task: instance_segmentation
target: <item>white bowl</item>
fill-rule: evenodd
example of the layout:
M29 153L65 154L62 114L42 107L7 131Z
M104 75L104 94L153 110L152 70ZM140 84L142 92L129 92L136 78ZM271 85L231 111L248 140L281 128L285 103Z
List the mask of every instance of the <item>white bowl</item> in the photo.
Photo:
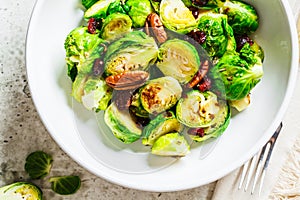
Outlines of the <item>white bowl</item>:
M220 138L212 151L206 158L200 158L201 146L194 147L189 155L178 160L171 158L160 158L150 155L149 149L142 146L139 142L129 145L122 144L113 137L105 126L100 114L95 114L86 110L80 105L74 102L71 97L71 83L66 74L64 43L65 38L70 31L79 25L82 19L83 13L78 6L78 0L63 1L59 0L38 0L35 6L30 23L27 37L26 50L26 61L28 78L33 100L42 120L53 138L66 153L82 166L91 172L111 182L132 188L150 191L174 191L188 189L209 183L221 178L241 165L262 147L270 137L282 119L286 110L295 85L298 61L298 43L295 23L288 5L287 1L273 0L246 0L257 8L260 18L260 26L254 37L263 48L265 52L264 71L264 76L262 80L252 92L252 99L251 106L246 110L233 117L227 130Z

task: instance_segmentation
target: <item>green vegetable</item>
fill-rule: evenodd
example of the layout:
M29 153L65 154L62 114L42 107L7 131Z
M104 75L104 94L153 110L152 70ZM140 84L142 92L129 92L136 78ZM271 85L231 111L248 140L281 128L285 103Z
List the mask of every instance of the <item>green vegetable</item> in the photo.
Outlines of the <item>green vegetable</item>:
M51 187L53 191L59 194L64 195L68 195L73 194L79 189L81 185L81 181L79 177L77 176L60 176L56 177L51 177L49 180L50 183L51 181Z
M193 45L186 41L178 39L173 39L167 41L161 45L159 49L158 60L157 66L165 76L170 76L178 80L182 84L188 83L194 76L198 70L200 65L200 59L197 50Z
M255 64L259 65L263 66L262 65L264 58L264 53L262 48L255 42L253 44L249 44L248 42L246 43L245 43L241 50L239 52L240 58L246 61L251 66Z
M131 99L130 110L132 113L138 117L147 118L149 118L149 113L143 108L140 97L140 93L138 92L136 92L132 97Z
M205 3L201 1L200 2L199 4L197 1L192 1L192 5L191 6L201 9L208 9L206 10L212 9L219 8L224 5L225 0L206 0Z
M104 120L106 124L110 129L116 138L125 143L131 143L137 140L141 137L142 131L141 129L135 122L131 117L129 112L127 111L123 111L119 110L115 104L116 103L111 103L109 107L105 110L104 119Z
M200 128L202 132L202 135L196 134L192 134L188 132L191 139L195 141L200 142L204 141L210 138L216 138L220 136L227 128L229 124L231 115L230 108L227 103L226 101L219 100L218 103L219 110L217 114L215 115L213 120L210 124L210 125L206 127Z
M127 0L125 4L125 5L129 7L129 11L128 13L131 18L133 22L133 26L136 28L142 27L145 25L146 19L149 14L153 12L152 5L151 7L151 2L148 0Z
M177 80L169 76L164 76L166 77L163 77L151 80L140 90L140 98L143 108L148 112L152 114L157 114L167 110L173 107L181 97L182 90L181 86Z
M176 115L178 120L185 125L189 127L197 128L202 127L207 127L211 125L212 124L215 117L219 112L220 110L220 104L219 104L217 96L213 93L209 91L205 92L201 92L198 90L192 90L179 100L176 107Z
M25 170L29 175L32 179L39 179L44 177L48 175L50 171L53 160L51 156L46 153L42 151L36 151L34 152L33 152L27 156L25 164Z
M1 187L0 190L0 200L42 200L42 193L41 189L37 186L31 183L27 182L17 182Z
M115 2L115 0L99 0L88 9L85 11L84 16L85 19L94 18L98 19L101 18L105 18L107 16L107 12L109 7L111 3Z
M217 77L221 79L225 87L226 100L236 100L241 99L248 95L249 93L260 80L263 75L263 69L261 65L249 65L245 60L241 59L238 53L234 52L227 52L224 56L220 58L219 62L211 69L211 74L216 78Z
M101 31L101 37L106 40L113 40L121 37L127 33L131 31L132 22L129 16L125 14L119 13L113 13L106 17L103 23Z
M160 4L160 15L163 25L167 28L176 32L185 34L189 32L197 27L197 22L192 13L185 5L181 0L162 0Z
M152 37L150 37L141 31L133 31L128 33L123 37L117 40L109 46L106 53L104 58L105 66L105 71L106 75L114 75L119 74L125 71L143 70L147 70L150 64L154 63L157 59L158 49L157 45Z
M90 72L95 58L99 57L99 55L105 48L101 45L104 41L100 38L98 34L90 34L87 29L87 27L78 27L72 30L68 35L65 40L64 46L66 53L66 62L68 69L68 75L73 82L79 72L88 73Z
M153 8L156 13L159 13L160 5L160 1L150 0L150 2Z
M82 0L82 4L87 10L89 8L97 2L99 0Z
M258 15L254 7L244 2L232 0L233 1L226 1L222 8L221 7L221 12L227 15L228 17L228 22L232 28L236 35L237 34L243 34L247 33L247 34L255 32L259 26Z
M109 14L118 13L127 14L127 13L129 9L127 6L123 5L123 3L119 0L115 0L114 2L110 3L110 4L107 10L107 16L111 15Z
M181 157L187 155L190 151L190 147L184 136L183 136L176 132L172 133L169 133L162 136L157 139L154 143L151 150L151 153L156 155L163 156L172 156Z
M152 120L150 122L143 130L143 138L142 143L145 145L153 145L156 139L157 139L163 135L173 132L178 132L182 131L183 127L176 118L175 114L171 111L161 113Z
M201 16L199 22L198 27L199 31L200 31L204 32L206 37L205 41L202 45L202 46L207 52L210 57L221 57L226 51L235 50L236 48L235 38L234 37L232 28L229 25L227 21L227 16L223 14L220 14L209 12L208 13Z

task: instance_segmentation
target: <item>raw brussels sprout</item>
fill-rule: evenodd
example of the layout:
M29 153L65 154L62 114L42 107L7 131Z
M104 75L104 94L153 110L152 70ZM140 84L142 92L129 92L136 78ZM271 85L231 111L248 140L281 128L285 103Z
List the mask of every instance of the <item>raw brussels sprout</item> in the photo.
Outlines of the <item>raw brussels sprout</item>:
M128 13L131 18L133 22L133 26L136 28L142 27L145 25L146 19L149 14L153 12L152 5L151 7L151 2L148 0L127 0L125 4L125 5L129 7L129 11Z
M157 66L164 75L172 77L176 79L182 84L188 83L191 80L198 70L200 65L200 59L197 50L193 45L186 41L178 39L173 39L167 41L161 45L159 49L158 60Z
M258 15L254 7L244 2L232 0L233 1L226 1L220 11L228 16L228 22L232 28L235 34L243 34L247 33L248 34L253 32L257 30L258 26L259 26Z
M88 9L86 10L84 14L84 18L88 19L90 18L94 18L98 19L101 18L105 18L107 16L107 12L109 7L112 2L115 2L115 0L99 0Z
M103 78L91 76L87 75L79 74L73 83L72 88L72 95L77 101L82 103L88 110L92 110L96 112L106 109L112 96L112 89L108 86Z
M65 40L64 46L66 53L66 62L68 69L68 75L73 82L76 77L78 72L89 73L92 67L92 64L95 58L99 57L100 53L103 52L104 48L101 44L105 41L101 39L98 34L90 34L87 29L87 27L83 27L78 27L72 30L68 35Z
M227 15L209 12L208 13L201 16L199 22L198 27L199 31L203 32L205 35L205 41L201 44L202 46L207 52L210 57L220 57L228 50L234 50L236 49L236 45L232 28L231 28L227 22Z
M221 101L218 101L219 112L215 115L213 120L208 127L196 128L188 130L188 134L191 138L193 141L200 142L204 141L210 138L215 138L220 136L227 128L229 124L231 115L230 108L227 102L225 101L219 100Z
M102 26L101 33L101 37L106 40L114 40L114 39L122 37L122 36L131 31L132 22L129 16L125 14L119 13L115 13L108 15L105 19Z
M0 190L0 200L42 200L43 198L41 189L37 186L31 183L27 182L17 182L1 187Z
M141 137L142 131L140 127L135 123L131 117L129 112L127 111L119 110L115 104L116 103L111 103L109 107L105 110L104 119L104 120L106 124L110 129L116 138L125 143L131 143L137 140Z
M241 99L248 95L249 93L260 80L263 75L263 69L261 65L249 65L245 60L241 59L238 53L234 52L228 52L222 56L219 61L211 70L211 75L221 79L224 85L225 92L227 100L236 100Z
M153 114L157 114L167 110L174 106L180 98L181 97L182 89L178 81L175 79L169 76L164 76L166 77L163 77L151 80L140 90L140 98L143 108L149 113Z
M143 138L142 143L145 145L153 145L156 139L160 138L159 137L168 133L175 132L181 132L183 128L183 126L176 118L175 114L171 111L161 113L152 120L150 122L146 127L144 127L142 135L143 135Z
M185 5L181 0L162 0L160 4L160 15L163 25L167 28L176 32L185 34L189 32L197 27L197 22L192 13Z
M186 155L190 152L190 147L184 136L183 136L176 132L172 132L164 135L158 138L154 143L151 150L151 153L156 155L163 156L169 156L182 157Z
M114 75L119 74L125 71L143 70L147 70L149 65L155 62L157 58L158 50L157 44L156 44L154 38L150 37L141 31L133 31L128 33L123 37L117 40L109 46L106 53L104 58L105 66L105 71L106 75Z
M178 101L176 108L176 115L178 120L185 125L192 128L207 127L211 125L213 123L214 119L219 112L220 110L220 104L219 104L217 96L213 93L209 91L205 92L201 92L198 90L191 90L183 97Z

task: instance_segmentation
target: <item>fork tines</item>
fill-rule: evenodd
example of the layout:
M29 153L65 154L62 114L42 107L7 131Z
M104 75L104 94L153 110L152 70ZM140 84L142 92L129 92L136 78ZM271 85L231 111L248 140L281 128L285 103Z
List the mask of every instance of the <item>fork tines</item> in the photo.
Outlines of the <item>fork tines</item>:
M253 194L257 183L260 181L259 190L259 195L260 195L262 188L266 172L270 159L274 145L282 127L282 121L273 135L269 140L263 147L260 152L256 154L249 160L244 164L238 189L241 189L244 182L245 181L246 181L244 189L244 191L247 191L248 187L253 176L254 175L253 183L251 191L251 194Z

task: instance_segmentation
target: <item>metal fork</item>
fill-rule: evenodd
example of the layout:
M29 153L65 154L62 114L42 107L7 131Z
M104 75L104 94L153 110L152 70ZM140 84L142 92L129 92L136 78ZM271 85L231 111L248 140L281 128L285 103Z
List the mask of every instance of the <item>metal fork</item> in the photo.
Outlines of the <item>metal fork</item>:
M267 168L269 163L273 148L283 125L282 126L282 121L273 135L269 140L263 147L260 152L259 152L255 155L243 165L243 169L241 175L241 177L238 188L240 190L242 187L245 180L245 184L244 191L247 191L249 185L253 177L253 183L251 190L251 194L253 194L257 183L260 181L259 190L259 195L260 195L262 188Z

